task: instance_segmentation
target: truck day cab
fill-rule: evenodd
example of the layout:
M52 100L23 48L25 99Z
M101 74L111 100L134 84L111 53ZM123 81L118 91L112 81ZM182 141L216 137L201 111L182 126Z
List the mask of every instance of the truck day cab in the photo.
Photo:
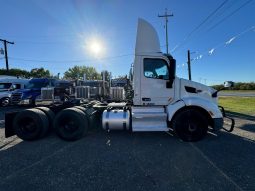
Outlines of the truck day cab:
M223 119L225 115L223 108L220 110L217 104L217 91L202 84L178 78L175 73L176 67L176 60L170 55L163 54L160 49L159 39L155 30L149 23L139 18L137 33L133 74L133 88L134 94L133 99L125 102L117 103L108 103L96 101L79 102L74 100L60 105L54 105L48 108L44 107L29 109L19 112L6 114L6 137L17 135L24 140L31 140L41 138L46 135L50 127L62 138L66 140L76 140L84 136L90 128L98 126L100 121L103 129L108 131L115 130L129 130L133 132L138 132L159 131L166 132L173 130L178 137L185 141L197 141L202 139L207 133L209 129L216 130L223 128ZM234 126L234 119L232 122L230 131L232 131Z
M44 78L32 78L27 84L25 88L26 89L22 89L14 91L11 96L11 103L14 105L35 105L37 99L40 99L41 93L41 89L47 87L58 87L59 89L63 86L65 86L61 89L65 89L70 83L66 81L62 81L54 79ZM68 93L69 92L65 93L68 94Z
M13 91L24 89L26 84L27 84L29 80L25 79L21 79L16 77L11 77L11 76L6 78L0 79L0 106L4 107L9 105L10 103L11 95Z

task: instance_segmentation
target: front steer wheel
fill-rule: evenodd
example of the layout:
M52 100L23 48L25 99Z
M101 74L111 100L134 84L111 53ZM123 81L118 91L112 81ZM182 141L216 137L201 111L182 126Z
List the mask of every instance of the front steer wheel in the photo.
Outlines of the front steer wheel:
M6 97L7 98L2 98L0 101L0 105L3 107L5 107L9 105L10 103L10 98Z
M178 137L184 141L191 142L199 141L200 140L204 138L207 133L208 127L208 122L207 118L203 113L196 109L189 108L184 110L183 110L176 114L176 115L172 121L172 126L175 133Z

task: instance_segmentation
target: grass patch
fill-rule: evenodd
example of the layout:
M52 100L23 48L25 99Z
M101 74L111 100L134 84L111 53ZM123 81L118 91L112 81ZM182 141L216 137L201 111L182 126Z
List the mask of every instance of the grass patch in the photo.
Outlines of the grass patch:
M235 112L239 113L244 114L255 116L255 97L219 97L219 105L224 107L226 111Z
M255 90L223 90L220 92L229 93L254 93L255 95Z

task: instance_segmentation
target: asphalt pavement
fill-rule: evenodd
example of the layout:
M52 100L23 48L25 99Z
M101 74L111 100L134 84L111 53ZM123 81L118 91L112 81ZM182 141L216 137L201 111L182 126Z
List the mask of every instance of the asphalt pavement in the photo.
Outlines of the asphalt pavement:
M112 132L108 133L101 130L92 131L87 136L80 140L75 142L67 142L60 139L53 134L44 139L31 142L25 142L16 137L7 139L3 138L4 128L0 128L0 191L40 190L125 190L227 190L255 190L255 122L241 119L237 119L237 127L233 133L228 133L221 131L216 134L210 134L202 141L195 143L189 143L183 142L174 136L164 133L144 133Z

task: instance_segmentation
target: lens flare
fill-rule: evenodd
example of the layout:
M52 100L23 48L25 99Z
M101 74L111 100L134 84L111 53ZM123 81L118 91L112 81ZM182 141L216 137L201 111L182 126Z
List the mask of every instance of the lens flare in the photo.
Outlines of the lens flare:
M86 52L92 57L100 59L101 58L105 56L105 48L106 50L104 42L101 38L97 37L92 37L94 38L88 38L90 39L86 40Z
M95 55L100 55L98 54L102 53L102 48L103 50L102 45L99 41L94 40L94 42L93 40L89 46L89 48L92 54L93 53Z

